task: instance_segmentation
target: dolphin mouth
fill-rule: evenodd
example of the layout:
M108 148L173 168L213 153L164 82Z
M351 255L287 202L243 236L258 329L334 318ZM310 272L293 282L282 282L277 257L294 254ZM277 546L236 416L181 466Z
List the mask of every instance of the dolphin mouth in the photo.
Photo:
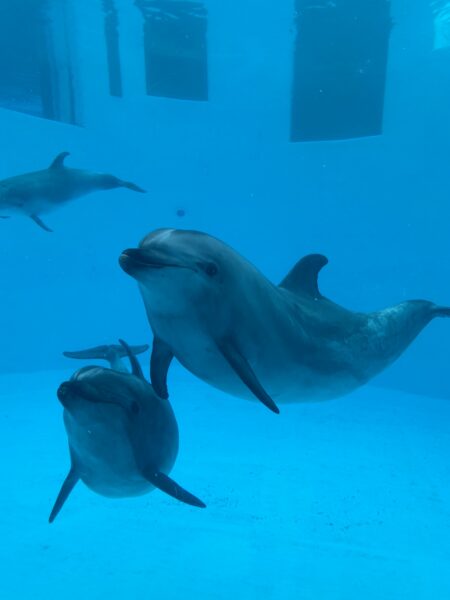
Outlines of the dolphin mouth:
M95 387L87 383L74 380L62 382L57 391L57 396L60 402L65 408L69 409L71 404L71 400L74 396L95 404L111 404L123 408L122 403L112 400L103 399L99 397L99 394Z
M124 271L131 274L133 272L141 268L148 269L177 268L195 270L190 267L181 263L171 262L167 262L154 254L150 255L146 252L140 249L127 249L122 252L119 258L119 264Z
M92 402L96 402L100 401L96 397L95 392L96 391L89 386L90 385L74 380L63 382L59 387L57 391L57 396L62 405L65 406L69 403L71 397L76 396L83 398L85 400Z

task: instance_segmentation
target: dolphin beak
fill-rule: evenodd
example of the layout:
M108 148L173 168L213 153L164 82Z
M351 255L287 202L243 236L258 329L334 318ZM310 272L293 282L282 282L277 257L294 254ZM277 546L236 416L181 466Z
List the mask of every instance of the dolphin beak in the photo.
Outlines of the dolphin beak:
M86 381L72 380L62 383L56 392L59 400L64 407L69 410L71 405L73 406L71 400L80 398L85 401L95 404L110 404L127 409L126 399L121 400L113 397L104 391L100 392L98 388Z
M59 400L64 407L67 407L69 396L70 398L71 392L71 382L66 381L62 383L59 387L57 391L57 396Z
M150 266L149 262L146 258L143 251L139 249L127 249L122 252L119 258L119 263L122 269L127 273L131 275L137 270L143 268Z
M71 397L73 398L74 396L81 397L88 400L92 399L93 393L92 386L83 382L73 380L69 381L66 381L61 384L57 391L57 396L62 405L66 407Z
M131 276L133 276L139 271L146 269L181 268L190 268L190 267L179 262L172 260L169 261L167 256L162 252L155 249L141 249L127 249L123 251L119 258L119 263L122 269Z

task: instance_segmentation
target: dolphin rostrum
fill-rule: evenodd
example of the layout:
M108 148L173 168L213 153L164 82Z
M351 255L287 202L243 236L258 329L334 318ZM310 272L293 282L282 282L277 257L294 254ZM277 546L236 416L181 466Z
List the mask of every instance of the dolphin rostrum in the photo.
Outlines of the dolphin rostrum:
M386 309L366 314L347 310L322 296L317 285L318 273L328 261L324 256L315 254L303 257L278 286L271 283L253 265L224 243L204 233L161 228L147 235L136 249L125 250L120 257L121 267L138 282L154 337L151 365L151 378L154 389L161 397L167 397L167 374L172 358L176 357L187 369L208 383L230 394L247 398L257 398L273 411L279 412L275 402L326 400L348 393L364 384L396 360L428 323L436 317L450 317L450 309L422 300L407 301Z
M112 369L123 372L129 372L121 359L127 356L127 352L121 344L111 344L109 345L102 345L78 351L67 351L63 352L63 355L68 358L88 360L95 359L101 359L109 362L111 370ZM135 355L137 355L145 352L150 348L146 343L145 345L129 346L129 350Z
M40 215L51 211L69 201L93 192L123 187L127 188L136 192L145 193L143 189L133 183L121 180L112 175L92 172L85 170L69 168L64 165L64 160L70 153L62 151L53 161L47 169L11 177L0 181L0 212L25 214L30 217L43 229L47 231L53 231L41 220ZM10 216L2 214L2 219Z
M157 396L149 383L145 381L139 364L132 351L127 351L132 367L132 373L125 373L99 367L85 367L76 372L70 380L62 384L58 390L58 397L64 408L64 422L68 437L71 462L70 470L62 486L49 518L50 524L55 519L76 484L81 479L93 492L110 497L127 497L141 495L157 488L182 502L199 507L206 507L203 502L180 486L168 476L176 460L179 440L177 422L169 402Z

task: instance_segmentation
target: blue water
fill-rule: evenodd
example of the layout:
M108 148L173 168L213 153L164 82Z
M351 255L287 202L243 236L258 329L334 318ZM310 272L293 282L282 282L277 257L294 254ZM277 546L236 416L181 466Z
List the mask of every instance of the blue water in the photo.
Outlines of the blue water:
M70 464L57 388L80 364L62 357L62 352L125 339L132 343L152 343L151 332L135 282L120 269L117 259L124 248L135 247L145 234L159 227L198 229L221 238L253 262L271 281L279 282L302 255L317 251L331 260L319 279L323 294L352 310L372 311L415 297L450 304L448 176L450 149L450 53L446 2L392 0L382 126L378 135L291 143L293 52L297 34L294 2L206 2L208 99L164 98L164 80L158 81L158 94L146 95L142 11L130 1L116 0L123 96L110 95L103 3L68 0L51 6L52 50L59 81L57 108L44 116L29 75L29 63L1 46L0 77L1 179L46 167L60 151L70 151L67 165L113 174L148 189L146 196L119 189L81 198L44 217L54 231L48 234L22 215L1 221L0 418L2 489L1 500L0 597L9 599L104 598L292 599L445 599L450 597L449 480L449 321L435 320L396 363L360 391L328 403L284 405L278 418L259 405L218 392L174 363L169 375L171 398L180 430L180 450L173 474L208 504L204 512L179 504L159 491L137 498L112 500L96 495L79 483L54 525L46 520ZM38 2L0 0L1 11L29 10ZM148 376L148 354L140 358ZM11 40L27 31L18 27ZM320 11L330 4L317 0ZM38 19L26 26L39 29Z

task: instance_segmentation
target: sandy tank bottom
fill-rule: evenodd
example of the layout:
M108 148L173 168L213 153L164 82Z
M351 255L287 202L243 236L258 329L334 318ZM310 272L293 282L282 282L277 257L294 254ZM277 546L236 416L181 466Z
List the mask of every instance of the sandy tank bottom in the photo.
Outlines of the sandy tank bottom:
M178 367L171 372L171 391L181 433L180 453L173 474L180 483L204 499L209 507L203 511L184 506L158 491L136 499L111 500L97 496L79 484L52 527L46 519L69 465L67 443L55 390L70 371L0 376L0 435L2 454L0 597L4 599L65 600L85 598L95 600L131 598L135 600L193 598L200 600L259 599L300 600L351 600L446 599L450 597L450 402L368 387L344 399L321 404L281 406L282 414L277 417L258 404L230 398L203 384Z

